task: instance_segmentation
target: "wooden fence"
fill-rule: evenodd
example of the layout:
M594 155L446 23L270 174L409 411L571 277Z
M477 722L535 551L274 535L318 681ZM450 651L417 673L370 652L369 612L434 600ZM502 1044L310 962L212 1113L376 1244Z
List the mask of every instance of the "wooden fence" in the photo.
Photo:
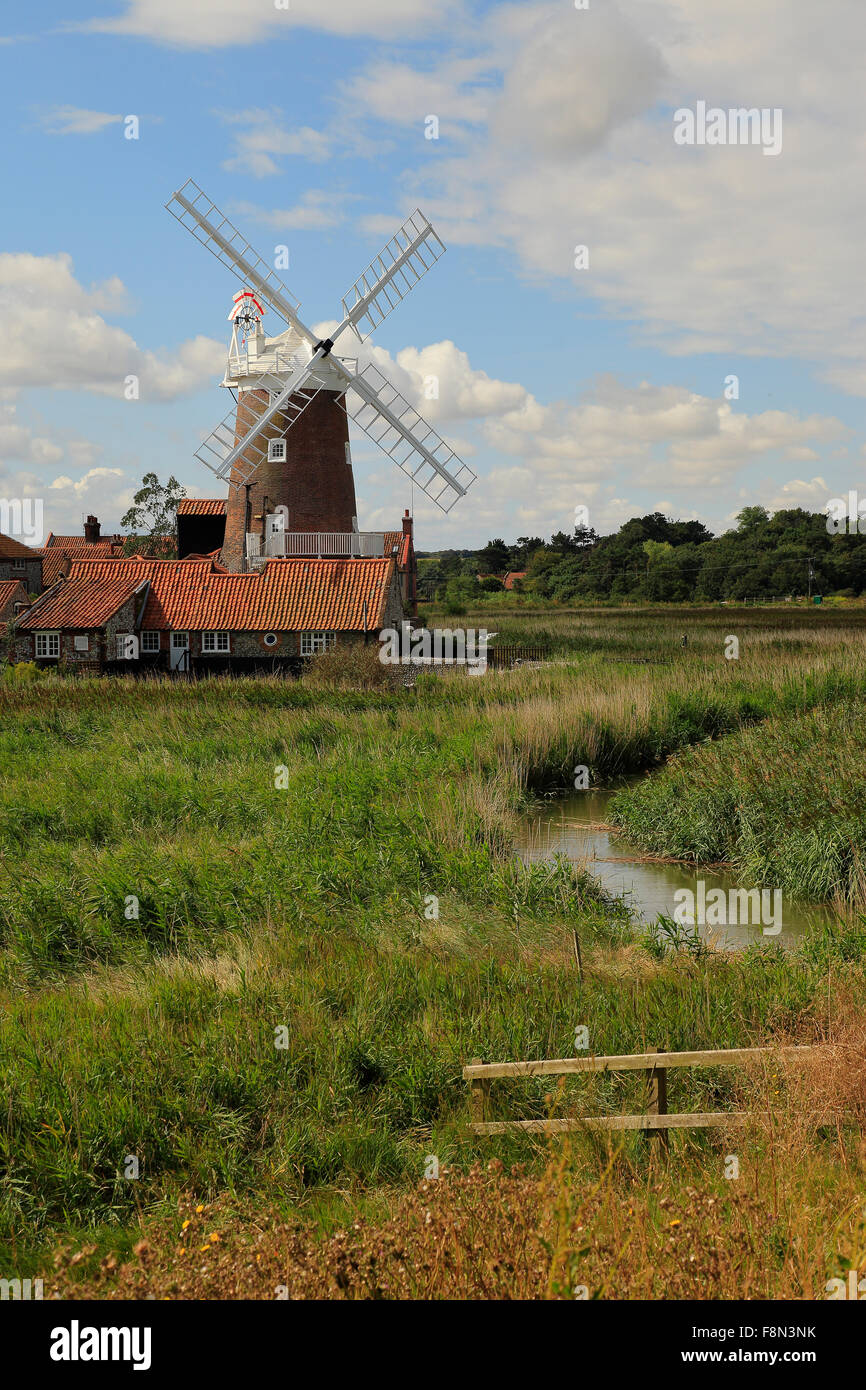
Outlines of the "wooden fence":
M485 1063L479 1058L463 1068L463 1078L469 1081L474 1134L491 1135L514 1131L556 1133L583 1129L618 1130L640 1130L657 1133L665 1144L670 1129L745 1125L752 1112L668 1112L667 1072L676 1068L745 1065L767 1055L803 1057L815 1050L812 1046L793 1046L677 1052L654 1049L645 1053L596 1057L592 1056L531 1062ZM596 1073L635 1070L645 1072L647 1091L646 1113L604 1116L492 1121L488 1119L491 1082L496 1078L553 1076L577 1073Z

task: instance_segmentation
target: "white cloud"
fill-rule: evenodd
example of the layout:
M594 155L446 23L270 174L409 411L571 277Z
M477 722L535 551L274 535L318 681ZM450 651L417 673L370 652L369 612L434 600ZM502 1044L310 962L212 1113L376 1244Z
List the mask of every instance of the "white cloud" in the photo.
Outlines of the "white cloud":
M590 524L602 533L615 529L630 517L655 510L684 519L722 520L740 478L762 466L768 474L786 458L832 456L850 430L836 417L774 410L746 414L720 398L706 397L678 385L628 384L609 374L598 378L577 402L541 402L520 383L497 380L473 367L467 354L449 340L420 348L407 347L393 355L367 344L360 351L361 364L372 359L390 381L474 468L474 453L493 456L494 464L480 467L481 477L446 522L416 491L415 500L423 548L454 540L454 521L477 540L493 534L539 533L571 528L577 504L590 507ZM365 526L384 525L409 498L405 484L382 468L364 440L354 444L356 466L360 465L359 499ZM770 507L808 505L805 483L783 484L767 478L755 499ZM818 509L826 503L826 483L819 477L810 484ZM661 502L635 497L635 493L665 489ZM333 321L315 325L315 332L324 336L334 329ZM439 399L427 397L431 380L438 381ZM456 439L455 426L467 439Z
M866 46L866 8L843 0L761 0L611 0L582 12L559 4L503 6L487 12L470 37L486 56L472 62L496 96L481 96L440 67L373 64L350 88L370 118L401 123L400 94L440 82L440 102L452 123L463 123L462 138L404 174L406 208L420 198L447 241L508 247L525 274L597 301L609 315L636 322L635 336L676 356L700 352L797 357L811 362L820 378L852 394L866 395L866 357L861 326L866 314L866 284L860 262L860 229L866 220L866 183L851 172L861 167L866 146L860 113ZM783 108L785 144L779 158L765 159L758 147L681 147L673 142L673 109L699 100L711 105ZM574 246L589 246L590 270L574 269ZM472 124L489 100L488 124L480 131Z
M155 353L141 348L125 330L108 323L96 309L115 310L125 305L127 291L116 277L88 290L75 279L71 257L64 254L42 257L21 253L0 253L0 312L5 330L0 337L0 374L7 388L47 387L57 389L78 389L123 398L125 378L132 375L139 377L141 399L171 400L199 389L224 369L225 346L202 336L183 342L179 347Z
M513 156L519 152L547 163L564 159L570 166L585 153L600 146L613 130L650 109L659 93L664 65L657 48L623 17L614 5L581 14L558 7L545 11L545 19L525 35L505 75L503 90L491 113L490 127L493 143Z
M0 406L0 471L8 461L26 462L41 465L56 463L63 455L63 450L53 440L34 434L30 427L20 423L17 417L17 407L13 404L7 403Z
M29 544L40 544L51 531L57 534L75 534L80 532L83 517L91 512L98 515L106 533L118 528L120 518L131 504L136 487L131 484L123 470L96 466L77 476L62 474L52 479L29 470L4 471L0 462L0 494L7 499L33 499L42 502L42 536L29 538Z
M472 368L467 354L448 339L419 349L407 346L392 357L385 349L369 346L359 352L360 360L371 359L430 423L493 417L521 409L529 398L525 388L518 383L509 383L492 378L482 370Z
M781 485L768 501L764 503L771 512L796 508L801 508L813 512L824 510L831 498L835 495L824 478L819 476L808 480L791 480Z
M439 117L439 138L463 137L463 123L474 126L486 121L490 106L494 65L492 55L486 54L469 58L447 58L430 70L419 70L407 62L388 58L376 59L361 72L346 81L341 88L342 105L347 118L359 109L369 116L400 125L417 127L419 139L424 138L424 123L429 114Z
M97 133L109 125L120 123L123 119L122 114L112 114L69 105L53 107L42 114L41 119L45 133L57 135L87 135Z
M280 110L254 108L236 112L221 111L217 113L223 123L238 128L233 138L231 152L222 167L228 171L246 174L259 178L275 175L280 172L279 157L294 156L318 162L328 159L331 152L331 137L326 133L307 126L288 127L283 124L284 118Z
M275 2L251 4L249 0L127 0L117 16L98 18L71 27L148 39L157 43L202 49L254 43L292 34L296 28L308 28L344 36L373 36L387 40L414 35L422 36L455 25L463 5L457 0L382 0L331 0L324 5L317 0L288 0L278 8Z

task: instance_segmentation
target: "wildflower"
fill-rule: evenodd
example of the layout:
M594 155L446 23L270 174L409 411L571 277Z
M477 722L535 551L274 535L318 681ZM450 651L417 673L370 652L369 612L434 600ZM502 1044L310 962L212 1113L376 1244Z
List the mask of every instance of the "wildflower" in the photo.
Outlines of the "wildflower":
M204 1206L205 1205L201 1204L196 1207L196 1214L201 1214L204 1210Z
M182 1230L186 1230L191 1224L189 1218L182 1223Z

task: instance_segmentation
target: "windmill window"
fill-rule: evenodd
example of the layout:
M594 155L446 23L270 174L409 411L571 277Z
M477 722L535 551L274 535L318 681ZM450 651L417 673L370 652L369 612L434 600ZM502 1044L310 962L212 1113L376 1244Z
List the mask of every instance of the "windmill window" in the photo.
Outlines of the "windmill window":
M229 631L205 631L202 635L202 653L207 654L229 653L230 649Z
M335 632L317 631L301 632L301 654L306 656L317 654L335 646L336 636Z
M271 462L284 462L286 458L286 441L283 439L274 439L269 441L268 450L268 460Z
M36 657L45 659L60 658L60 632L37 632L35 635Z

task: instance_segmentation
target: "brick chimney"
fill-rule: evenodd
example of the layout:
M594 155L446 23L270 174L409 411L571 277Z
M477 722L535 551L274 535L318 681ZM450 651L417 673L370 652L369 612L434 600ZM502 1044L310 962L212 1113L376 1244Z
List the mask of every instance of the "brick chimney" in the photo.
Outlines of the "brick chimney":
M413 531L413 520L408 509L405 509L402 521L402 531L404 536L408 535L411 536Z
M88 515L84 524L84 534L85 540L89 543L94 543L98 541L100 537L100 524L96 516L92 515Z

